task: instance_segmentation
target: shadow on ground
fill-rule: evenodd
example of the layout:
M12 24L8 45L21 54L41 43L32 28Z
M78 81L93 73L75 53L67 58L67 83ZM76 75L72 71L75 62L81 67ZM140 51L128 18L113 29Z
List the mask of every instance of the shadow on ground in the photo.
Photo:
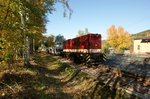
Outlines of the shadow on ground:
M68 64L61 63L55 59L53 59L50 55L44 54L40 53L42 54L37 54L32 57L32 61L35 61L31 64L30 68L23 68L22 70L18 71L16 70L4 72L0 77L0 90L1 88L0 94L0 98L9 99L16 98L23 99L21 98L27 99L25 98L38 99L73 99L71 98L78 99L101 99L112 98L110 99L119 98L125 98L129 97L127 94L117 90L109 88L107 85L111 83L115 76L111 76L106 79L110 79L107 83L106 85L105 85L99 81L95 80L94 80L88 75L84 73L79 70L74 69L67 65ZM114 82L114 89L117 83L119 78L116 78ZM100 73L99 78L102 77L102 73L101 75Z

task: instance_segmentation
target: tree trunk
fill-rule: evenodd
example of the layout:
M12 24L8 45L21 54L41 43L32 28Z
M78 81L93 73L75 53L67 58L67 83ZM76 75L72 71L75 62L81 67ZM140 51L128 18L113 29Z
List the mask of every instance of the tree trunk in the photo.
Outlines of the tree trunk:
M29 67L30 63L29 64L30 58L30 47L29 36L27 36L26 40L27 38L27 54L26 52L27 56L27 62L26 66ZM29 10L28 8L27 18L26 16L27 23L29 23ZM27 28L27 34L29 30L29 25ZM29 1L28 0L28 2L29 2Z
M26 63L27 67L31 64L29 62L30 60L30 44L28 36L27 37L27 65Z
M22 28L24 39L24 64L27 68L29 65L29 58L28 60L29 56L27 54L27 50L26 37L24 26L25 24L24 23L24 19L23 14L21 8L22 8L22 4L21 0L20 1L20 6L19 4L20 8L19 6L20 12L19 12L21 19Z
M35 52L35 39L33 39L33 52Z

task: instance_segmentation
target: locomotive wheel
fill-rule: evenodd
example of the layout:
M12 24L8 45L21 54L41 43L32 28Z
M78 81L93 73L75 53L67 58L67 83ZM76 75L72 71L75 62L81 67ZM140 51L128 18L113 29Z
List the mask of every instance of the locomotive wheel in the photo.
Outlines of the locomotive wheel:
M75 63L82 63L83 58L78 54L74 54L74 59Z
M74 53L73 58L74 63L77 63L77 59L78 60L76 55Z
M69 54L66 54L66 58L69 59Z
M65 53L62 53L61 57L62 56L64 59L65 57Z

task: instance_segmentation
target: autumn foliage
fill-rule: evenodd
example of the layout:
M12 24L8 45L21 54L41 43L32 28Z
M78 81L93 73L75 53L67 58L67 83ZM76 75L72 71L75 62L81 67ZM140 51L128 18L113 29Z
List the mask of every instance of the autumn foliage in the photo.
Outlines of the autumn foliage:
M23 0L0 0L0 65L4 63L7 63L11 65L13 62L15 60L19 58L24 58L24 59L26 63L27 55L29 60L30 59L29 57L30 55L29 54L37 49L41 44L43 35L42 34L46 32L46 31L45 27L48 20L47 19L47 14L49 13L51 14L54 9L54 7L53 5L58 2L63 3L64 9L68 9L70 12L71 14L71 10L68 4L68 0Z
M117 30L115 27L115 25L112 25L107 31L107 42L110 46L111 47L115 48L115 50L120 52L121 51L127 48L129 48L132 42L131 41L131 36L127 31L126 32L122 26L119 26Z
M85 31L80 30L78 31L78 35L75 36L78 37L89 34L88 29L89 28L85 28Z

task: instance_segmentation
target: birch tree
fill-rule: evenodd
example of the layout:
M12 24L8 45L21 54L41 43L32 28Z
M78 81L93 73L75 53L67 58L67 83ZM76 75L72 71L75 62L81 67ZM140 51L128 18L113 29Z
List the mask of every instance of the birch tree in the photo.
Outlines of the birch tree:
M48 13L52 13L52 12L54 9L53 5L58 2L63 4L64 8L64 12L65 14L67 8L70 12L70 16L72 12L72 11L69 6L68 2L70 1L66 0L0 0L0 44L0 64L3 62L9 63L11 64L15 56L17 56L19 52L24 53L25 63L28 61L27 65L29 62L29 56L30 44L29 40L34 42L34 45L35 47L41 42L42 34L46 32L45 26L47 22L47 18L46 17ZM28 60L25 59L28 57ZM27 55L28 52L28 56L25 55ZM25 41L27 40L28 42ZM23 50L24 48L24 52Z

